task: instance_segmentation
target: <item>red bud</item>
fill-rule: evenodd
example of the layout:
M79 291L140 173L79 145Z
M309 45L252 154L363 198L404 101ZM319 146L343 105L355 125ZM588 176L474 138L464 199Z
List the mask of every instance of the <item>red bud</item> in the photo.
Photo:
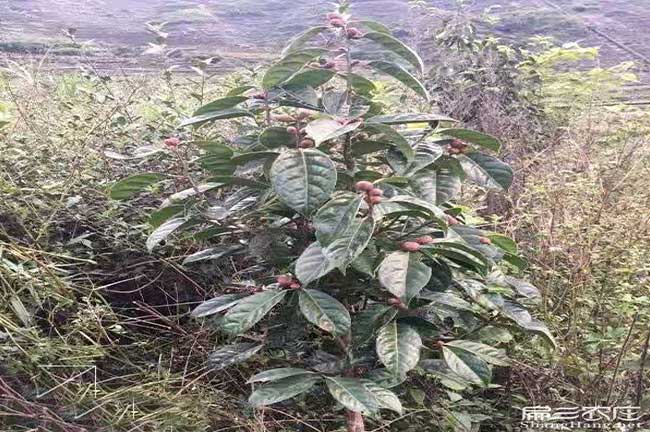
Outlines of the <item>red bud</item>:
M315 143L311 138L306 138L301 141L300 142L298 146L300 148L306 149L309 148L314 147Z
M329 20L330 25L331 25L338 28L343 27L345 26L345 22L343 19L339 18L334 18Z
M382 202L382 197L380 196L371 196L369 199L370 204L374 205Z
M450 215L447 215L447 223L450 225L456 225L460 224L460 221L454 217Z
M358 191L363 191L367 192L373 190L374 188L374 184L368 181L360 181L355 184L355 189Z
M374 197L376 196L380 197L383 196L383 192L382 190L377 188L374 188L368 192L369 195Z
M415 252L419 250L420 250L421 245L416 242L408 241L401 244L401 246L402 250L410 252Z
M277 283L281 286L284 287L289 287L292 283L292 278L289 276L285 275L281 275L276 278Z
M492 243L492 242L489 238L485 237L480 237L479 239L480 243L488 245Z
M414 241L421 245L425 245L433 243L435 241L433 237L429 236L423 236L416 238Z
M286 129L286 130L289 134L296 135L299 133L297 128L292 126L291 126Z
M176 148L180 143L180 140L176 137L170 137L164 140L164 144L168 147L172 148Z

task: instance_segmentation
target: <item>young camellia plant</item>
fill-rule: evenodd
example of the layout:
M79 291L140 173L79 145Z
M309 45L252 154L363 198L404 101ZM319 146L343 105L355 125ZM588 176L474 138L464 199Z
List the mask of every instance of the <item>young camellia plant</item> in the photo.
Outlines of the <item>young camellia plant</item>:
M226 288L223 295L200 304L192 313L195 318L212 316L232 342L217 348L210 357L211 368L224 368L271 351L285 350L285 355L268 358L277 367L256 372L248 381L253 389L249 402L255 406L270 405L309 393L326 392L333 406L344 407L348 431L364 431L364 417L376 418L384 410L403 412L398 394L409 373L424 374L455 390L491 384L492 368L511 364L504 351L494 345L510 342L513 328L532 332L554 343L545 325L531 316L526 307L539 299L539 292L530 284L506 274L524 265L512 240L464 222L469 219L455 203L465 179L485 188L506 190L513 181L509 166L486 152L497 152L501 144L491 136L459 127L453 119L429 112L386 114L373 99L375 73L394 78L428 107L428 93L418 78L423 72L422 59L378 22L352 20L343 4L320 25L295 37L261 78L260 87L242 86L197 110L181 127L193 129L186 145L198 145L202 156L180 164L178 179L186 179L188 188L170 196L152 217L153 231L146 245L152 250L173 232L190 231L211 247L186 257L183 266L228 257L248 264L240 273L248 282ZM152 173L130 177L115 184L110 193L122 200L151 184L171 180ZM230 142L212 139L214 121L234 118L247 134ZM180 158L179 140L169 140L167 152ZM242 335L257 343L239 341Z

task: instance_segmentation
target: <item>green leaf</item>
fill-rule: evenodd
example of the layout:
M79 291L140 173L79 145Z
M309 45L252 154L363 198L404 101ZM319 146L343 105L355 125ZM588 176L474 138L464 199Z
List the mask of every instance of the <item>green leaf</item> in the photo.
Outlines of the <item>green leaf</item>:
M329 82L336 74L334 71L326 69L310 69L295 75L281 86L286 89L299 89L307 87L316 88Z
M288 377L264 385L254 391L249 398L249 403L255 406L263 406L273 404L291 398L308 390L321 380L320 376L303 374Z
M287 291L270 290L257 293L242 300L224 316L223 322L221 324L222 329L229 334L234 335L240 334L251 328L260 320L276 305L284 299Z
M239 96L244 93L255 88L255 86L249 85L242 85L244 86L239 86L232 89L227 92L226 96L228 97Z
M384 48L398 55L415 67L419 73L423 73L424 69L424 65L419 55L412 49L396 38L385 32L369 32L364 35L364 38L371 40L380 45Z
M324 205L320 208L314 217L313 223L316 231L316 237L322 246L327 246L333 241L347 230L355 219L363 201L363 195L350 192L338 192Z
M316 241L309 245L297 260L295 267L297 277L303 285L307 285L313 281L318 279L331 271L335 267L325 255L322 247L318 241Z
M196 262L210 260L215 260L221 258L225 256L230 256L244 250L243 246L235 244L236 245L226 245L218 246L202 250L192 254L188 256L183 260L182 265L185 265Z
M200 115L194 116L183 121L178 127L180 128L189 126L200 125L207 122L217 120L229 119L248 116L249 117L253 117L252 113L246 110L234 108L227 109L210 111Z
M515 289L519 294L529 299L534 300L541 300L541 294L539 290L534 286L528 282L523 280L518 279L510 276L506 276L505 280L507 284Z
M393 63L382 61L371 61L369 66L380 72L387 74L401 82L429 102L430 97L424 85L415 77L399 65Z
M430 214L434 218L438 220L438 224L442 227L446 229L447 221L446 215L442 209L433 204L416 197L408 195L396 195L385 202L396 203L409 207L420 209Z
M461 377L475 384L482 386L487 386L491 380L492 374L491 370L485 361L469 352L461 349L451 347L443 346L442 350L444 359L449 368Z
M327 51L323 49L306 49L306 50L295 52L291 52L270 67L265 74L262 80L262 87L267 90L268 90L285 82L298 72L310 61L326 53Z
M493 242L491 243L506 252L517 255L517 245L515 241L509 237L503 235L491 233L486 236Z
M246 296L245 294L227 294L205 301L198 306L191 312L191 316L195 318L204 317L218 313L228 309L236 305L242 298Z
M207 183L198 185L196 188L189 188L171 195L166 199L163 202L160 206L161 209L169 206L173 204L181 202L189 198L193 197L202 193L210 191L224 186L226 184L222 183L215 182L213 183Z
M296 135L287 132L287 128L283 127L269 127L262 132L259 137L259 143L268 148L289 147L295 145L296 141Z
M407 164L409 165L415 156L415 151L404 137L387 124L384 124L380 122L373 123L369 121L364 124L364 131L373 134L373 140L381 142L385 142L389 144L402 154Z
M294 376L303 375L313 375L314 373L310 371L304 369L296 368L277 368L264 371L256 374L249 379L246 383L255 383L259 382L263 383L277 381L286 378Z
M153 212L150 215L148 221L149 225L154 229L159 227L163 223L173 217L181 213L185 210L185 206L169 206Z
M390 35L392 32L390 28L383 24L375 21L367 20L360 20L359 24L373 31L378 32L385 33Z
M501 366L510 366L511 362L503 350L500 350L491 346L476 342L464 340L454 340L456 341L447 342L444 346L465 350L491 364Z
M128 177L117 182L110 187L110 197L115 200L124 200L130 198L134 195L145 190L152 185L161 181L167 177L157 173L147 173L145 174L139 174Z
M373 392L366 387L364 380L354 378L338 377L326 377L326 384L332 396L340 403L349 410L362 413L365 415L370 415L376 413L380 407L379 403Z
M221 98L213 101L205 105L196 110L192 115L194 117L210 113L210 112L219 111L231 108L233 108L237 105L248 100L248 97L240 96L231 96L229 97Z
M416 253L412 253L401 251L397 251L386 256L380 265L378 271L378 277L380 282L386 289L406 303L416 296L420 291L428 282L431 276L431 268L424 264L420 259L420 255Z
M428 167L420 170L410 177L410 181L413 189L417 196L426 201L439 205L445 204L459 195L461 189L462 183L461 179L448 167Z
M376 90L376 85L370 80L360 75L352 73L348 75L343 75L343 78L347 79L347 76L349 76L352 89L362 95L367 96L371 96Z
M285 152L276 159L270 170L270 176L273 187L282 202L297 212L307 216L312 213L328 200L336 185L337 173L335 165L327 155L317 150L311 149L303 150L298 149Z
M376 116L369 119L368 122L392 125L415 123L424 123L444 121L456 122L456 120L440 114L432 113L406 113L404 114L400 114Z
M263 348L264 345L252 343L235 343L229 345L223 346L209 354L208 359L208 365L213 371L217 371L233 365L244 362L257 353Z
M369 380L364 380L364 385L375 397L380 408L388 409L396 412L401 415L403 411L402 405L398 397L391 391L386 388L381 386L374 382Z
M400 324L396 321L392 321L380 329L377 336L376 347L377 353L380 360L393 375L398 376L403 376L418 364L420 357L420 351L422 347L422 341L417 331L411 327L405 324Z
M310 28L291 39L287 46L283 50L281 54L284 57L293 52L302 49L307 42L319 34L328 29L328 26L316 26L311 28Z
M309 322L317 326L323 330L336 335L343 335L347 333L350 328L351 320L349 313L345 307L334 298L320 291L309 289L300 290L299 297L299 305L302 312Z
M464 171L469 178L480 186L500 190L507 190L513 182L513 171L507 164L491 156L481 153L471 152L460 156L460 161Z
M330 261L334 265L344 272L347 266L363 252L371 238L375 227L374 221L370 216L362 219L355 219L344 232L336 236L324 250L323 253Z
M177 217L179 218L174 218L167 221L154 230L148 237L146 243L146 247L150 253L158 244L164 240L173 232L179 228L183 225L188 221L185 217Z
M450 136L475 145L497 152L501 149L501 144L495 137L479 132L471 130L459 128L449 128L447 129L439 129L435 131L438 134Z
M272 158L276 158L280 153L276 151L258 151L254 152L243 153L233 157L230 162L235 166L239 166L257 160L267 160Z
M311 122L305 127L306 134L314 140L317 146L326 141L334 139L351 132L363 125L361 121L355 121L342 126L337 120L325 119L318 119Z
M373 337L378 327L383 326L384 323L393 318L396 313L396 309L383 304L376 303L371 305L366 309L360 311L353 316L352 335L352 340L354 348L359 348L374 339Z
M450 307L456 309L469 311L473 311L472 305L459 296L453 292L449 291L441 292L424 291L420 293L419 297L424 299L429 300L435 305L442 305Z

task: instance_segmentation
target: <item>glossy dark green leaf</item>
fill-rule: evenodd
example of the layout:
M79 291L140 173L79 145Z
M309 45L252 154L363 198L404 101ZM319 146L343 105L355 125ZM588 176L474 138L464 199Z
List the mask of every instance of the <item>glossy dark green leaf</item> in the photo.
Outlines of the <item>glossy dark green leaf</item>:
M256 374L249 379L246 383L262 383L271 382L290 377L294 376L303 375L313 375L314 373L310 371L304 369L296 368L278 368L264 371Z
M283 203L297 212L306 215L311 214L329 199L336 186L337 173L335 165L327 155L317 150L311 149L303 150L298 149L285 152L278 157L273 164L270 171L271 182L276 193Z
M420 170L410 177L411 184L414 191L418 197L437 205L442 205L457 197L460 193L462 182L460 178L451 170L445 167L438 167L432 166Z
M371 61L369 66L378 71L388 75L394 78L428 101L430 99L428 92L422 83L414 76L406 70L397 64L383 61Z
M396 376L403 376L418 364L420 357L420 351L422 347L422 341L420 336L416 330L407 324L401 324L396 321L392 321L381 328L377 334L376 348L379 359L385 365L386 369Z
M499 140L492 136L487 134L467 129L457 128L448 128L446 129L440 129L436 130L436 133L453 137L463 141L469 143L497 152L500 150L501 146Z
M374 220L370 217L366 217L362 219L354 219L347 228L347 229L333 238L329 244L324 250L324 254L329 260L334 265L344 272L348 265L361 254L372 237L375 225Z
M192 115L194 117L206 114L213 112L232 108L243 102L247 101L249 97L239 96L228 96L230 97L221 98L213 101L197 109Z
M508 285L512 287L521 295L529 299L534 300L541 300L541 293L535 286L528 282L520 279L515 278L511 276L506 276L505 280Z
M197 318L212 315L224 311L236 305L242 298L246 296L245 294L226 294L221 296L205 301L191 311L191 316Z
M257 293L243 299L225 315L220 327L226 332L232 335L237 335L246 331L255 325L260 320L276 305L283 300L288 291L268 290Z
M243 153L238 155L231 158L230 163L236 166L243 165L253 161L264 161L268 159L275 159L280 153L276 151L258 151L254 152Z
M233 255L244 250L244 246L236 244L234 245L222 245L209 248L199 251L188 256L183 260L182 265L186 265L191 263L205 261L210 260L214 260Z
M286 127L268 127L259 135L259 143L265 147L271 149L282 147L290 147L295 146L297 140L295 135L288 132Z
M335 239L347 230L355 219L363 202L363 196L352 192L339 192L332 196L332 199L320 208L314 217L313 223L316 231L316 236L321 245L327 246Z
M310 61L326 53L326 50L320 49L305 49L305 50L289 53L269 68L262 79L262 85L264 89L268 90L285 82L298 72Z
M313 139L317 146L326 141L334 139L351 132L358 128L362 125L362 122L356 121L346 124L342 124L335 120L331 119L319 119L311 122L305 127L307 135Z
M388 143L401 153L404 158L406 164L410 164L415 156L415 151L404 137L387 124L379 122L375 122L367 121L364 126L364 130L372 135L372 139L376 141Z
M348 75L350 78L350 83L353 90L362 95L367 96L371 96L376 90L376 85L370 80L360 75L352 73L352 74L342 76L346 79Z
M314 88L315 89L329 82L336 74L334 71L326 69L310 69L295 75L282 85L282 87L289 90L293 90L308 87Z
M185 207L181 205L182 206L171 206L163 208L154 212L150 214L148 222L153 229L158 228L161 224L175 216L176 216L184 212Z
M178 229L188 221L185 217L179 217L177 218L169 219L157 228L151 233L147 239L146 244L147 249L151 252L156 246L167 238L171 234Z
M375 397L380 408L388 409L396 412L401 415L403 411L402 405L398 397L391 391L386 388L381 386L374 382L370 380L364 380L364 385Z
M456 341L447 342L444 346L465 350L491 364L499 366L510 366L511 362L503 350L498 349L488 345L472 341L464 340L454 340Z
M383 287L396 296L401 298L404 302L408 302L417 295L420 291L427 283L431 276L431 268L422 262L419 254L400 251L396 251L386 256L380 265L378 271L378 278Z
M241 363L247 360L260 351L264 346L260 344L250 343L236 343L228 345L222 346L208 355L208 365L213 371L217 371L233 365Z
M316 26L310 28L299 34L290 40L288 44L283 50L281 54L283 57L295 51L303 48L305 44L318 35L329 28L326 26Z
M451 347L443 346L442 350L444 359L450 369L464 379L481 386L486 386L490 383L492 375L491 370L486 362L480 358L469 352L461 349Z
M253 117L252 113L246 110L234 108L227 109L210 111L184 120L179 126L179 128L190 126L196 126L211 121L244 117Z
M364 38L368 39L380 45L384 48L396 54L408 62L416 68L419 73L422 73L424 69L424 65L419 55L412 49L396 38L385 32L379 32L373 31L365 34Z
M380 405L372 391L367 388L364 381L356 378L336 377L326 377L326 384L332 396L340 403L349 410L362 413L365 415L371 415L375 413L380 409Z
M295 268L297 277L303 285L307 285L328 273L336 267L325 255L322 247L318 241L311 244L300 256L297 261Z
M353 346L358 348L374 339L376 331L397 314L396 309L383 304L376 303L371 305L367 308L355 314L352 318L352 336Z
M300 290L299 297L299 305L303 314L308 321L325 331L337 335L343 335L347 333L350 328L351 320L349 313L345 307L333 297L321 291L309 289Z
M255 390L251 395L248 402L254 406L262 406L269 405L289 399L310 389L322 379L318 375L301 374L274 381L263 385Z
M124 200L130 198L136 194L144 191L151 186L165 179L166 176L156 173L148 173L144 174L139 174L128 177L119 181L111 186L110 191L110 197L115 200Z
M460 157L461 164L468 178L483 187L500 190L507 190L513 182L513 171L508 165L498 159L482 153L470 152Z

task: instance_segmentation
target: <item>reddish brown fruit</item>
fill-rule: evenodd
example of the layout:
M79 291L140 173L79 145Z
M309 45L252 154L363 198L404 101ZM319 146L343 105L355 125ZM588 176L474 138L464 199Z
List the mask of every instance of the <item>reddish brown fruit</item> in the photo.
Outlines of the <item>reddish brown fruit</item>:
M373 205L374 205L378 204L382 202L382 197L380 196L370 196L369 199L369 203Z
M290 290L291 289L299 289L301 288L301 284L297 282L294 282L289 285Z
M359 39L363 37L363 36L362 32L358 29L353 27L351 27L347 29L347 37L350 39Z
M288 123L294 122L295 120L296 119L292 116L288 114L279 114L272 116L272 119L276 121Z
M168 147L172 148L176 148L180 143L180 141L178 138L174 137L170 137L164 140L164 144Z
M276 280L279 285L283 287L288 287L292 284L292 280L293 281L291 277L286 275L281 275L277 277Z
M355 184L355 189L358 191L363 191L367 192L373 190L374 188L374 184L368 181L360 181Z
M460 224L459 220L454 217L450 215L448 215L447 218L447 223L450 225L456 225Z
M300 148L301 148L305 149L314 147L315 143L312 139L308 138L304 138L306 139L301 140L298 146Z
M411 241L406 241L408 242L403 242L401 245L402 250L409 252L416 252L416 251L420 250L421 245L419 243Z
M331 25L334 27L340 28L345 26L345 21L341 18L334 18L329 20L330 25Z
M389 298L387 302L390 306L391 305L395 306L403 304L402 303L402 301L398 298L392 297L394 298Z
M378 196L379 197L383 196L383 192L382 190L377 188L372 188L368 193L370 196L374 197Z
M291 126L286 129L286 130L289 134L294 135L298 135L298 129L295 127Z
M492 243L492 242L489 238L485 237L480 237L479 239L480 243L488 245Z
M337 19L341 19L342 21L343 17L340 14L336 13L328 13L326 16L326 17L328 20Z
M415 243L416 242L421 245L425 245L433 243L436 240L432 237L427 235L428 236L422 236L415 239Z

